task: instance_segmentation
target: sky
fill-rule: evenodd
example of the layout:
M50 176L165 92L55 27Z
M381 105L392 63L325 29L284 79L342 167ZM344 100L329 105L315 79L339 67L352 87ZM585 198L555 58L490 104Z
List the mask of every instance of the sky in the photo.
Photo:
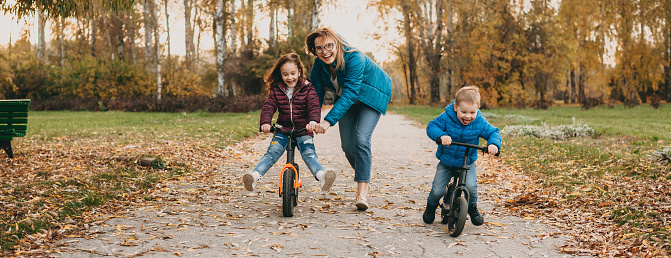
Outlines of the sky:
M366 8L369 1L353 0L341 0L331 4L322 6L320 19L321 25L330 27L343 36L351 45L360 49L365 52L372 52L378 62L389 61L392 57L391 42L399 41L398 33L391 31L385 31L385 27L394 22L393 20L377 18L377 11L373 8ZM25 17L20 21L9 15L0 14L0 24L4 24L0 29L0 45L5 46L10 42L10 35L13 42L19 39L23 31L30 31L30 41L35 44L37 36L37 29L33 22L34 17ZM181 1L171 1L169 10L170 22L171 50L173 54L183 55L185 51L184 38L183 7ZM268 38L269 25L270 21L268 15L256 14L256 27L260 38ZM214 43L210 33L201 35L201 50L213 49ZM45 37L48 42L51 37L51 26L48 21L45 30ZM375 33L382 34L382 40L375 40L371 35ZM165 17L161 11L162 25L165 29ZM162 33L163 43L167 38L167 33ZM287 16L280 14L280 19ZM9 0L8 5L14 1ZM236 7L240 6L239 1Z

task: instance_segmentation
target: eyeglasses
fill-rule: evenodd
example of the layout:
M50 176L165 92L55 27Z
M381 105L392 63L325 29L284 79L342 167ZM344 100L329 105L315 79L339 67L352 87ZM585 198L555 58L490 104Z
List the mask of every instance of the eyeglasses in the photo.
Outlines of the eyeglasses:
M334 47L334 43L331 42L326 44L322 47L323 46L315 46L315 52L316 54L320 54L323 53L324 50L329 51L331 51Z

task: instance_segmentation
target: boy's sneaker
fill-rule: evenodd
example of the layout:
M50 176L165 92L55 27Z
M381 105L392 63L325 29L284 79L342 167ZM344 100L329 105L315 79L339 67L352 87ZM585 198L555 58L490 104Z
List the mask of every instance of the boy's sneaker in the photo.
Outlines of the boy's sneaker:
M331 188L335 180L336 176L336 174L334 170L332 169L327 169L325 172L324 176L324 180L322 182L322 186L321 190L324 191L329 191Z
M430 224L434 222L435 218L435 212L438 206L439 205L435 205L435 206L427 204L427 206L423 214L423 220L426 224Z
M471 219L472 224L476 226L479 226L483 224L484 223L484 219L482 215L480 213L477 207L477 204L472 204L474 205L469 205L468 209L468 213Z
M251 173L247 173L243 175L243 182L246 190L250 191L254 191L255 187L257 182L260 181L261 176L260 175L258 172L253 172Z

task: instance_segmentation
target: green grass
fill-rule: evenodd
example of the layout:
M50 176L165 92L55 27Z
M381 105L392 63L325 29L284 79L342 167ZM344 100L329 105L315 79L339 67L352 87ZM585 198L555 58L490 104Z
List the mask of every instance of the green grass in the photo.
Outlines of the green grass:
M539 124L543 122L549 125L561 125L572 124L574 117L577 124L587 124L597 132L602 132L608 135L629 136L653 140L671 141L671 104L666 104L657 110L647 105L640 105L633 108L626 108L621 105L610 108L604 106L585 110L579 107L551 107L547 110L528 109L505 109L501 108L481 110L484 114L491 113L497 115L501 118L487 118L491 123L502 129L505 125L520 124ZM415 119L420 123L424 125L444 111L444 107L411 106L390 107L390 111L406 115ZM533 118L526 121L518 118L522 116Z
M106 137L114 137L118 143L127 143L137 140L150 140L175 139L196 137L200 138L207 137L212 139L214 144L220 147L250 136L257 134L259 111L247 113L210 113L206 112L184 113L166 113L126 112L113 111L103 112L39 111L34 111L29 113L28 133L27 137L48 141L75 137L79 139Z

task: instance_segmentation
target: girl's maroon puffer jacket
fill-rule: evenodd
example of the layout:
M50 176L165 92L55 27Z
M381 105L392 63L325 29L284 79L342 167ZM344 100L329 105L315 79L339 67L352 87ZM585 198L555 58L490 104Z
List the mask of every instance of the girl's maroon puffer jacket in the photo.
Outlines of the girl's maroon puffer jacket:
M313 86L307 79L300 86L296 86L291 101L286 94L287 87L284 83L280 83L271 88L267 99L263 105L260 118L260 125L272 123L272 117L277 109L279 113L276 123L281 125L287 130L305 128L310 121L320 122L321 116L321 110L319 104L319 99ZM297 136L309 135L314 136L313 133L309 133L306 131L297 134Z

